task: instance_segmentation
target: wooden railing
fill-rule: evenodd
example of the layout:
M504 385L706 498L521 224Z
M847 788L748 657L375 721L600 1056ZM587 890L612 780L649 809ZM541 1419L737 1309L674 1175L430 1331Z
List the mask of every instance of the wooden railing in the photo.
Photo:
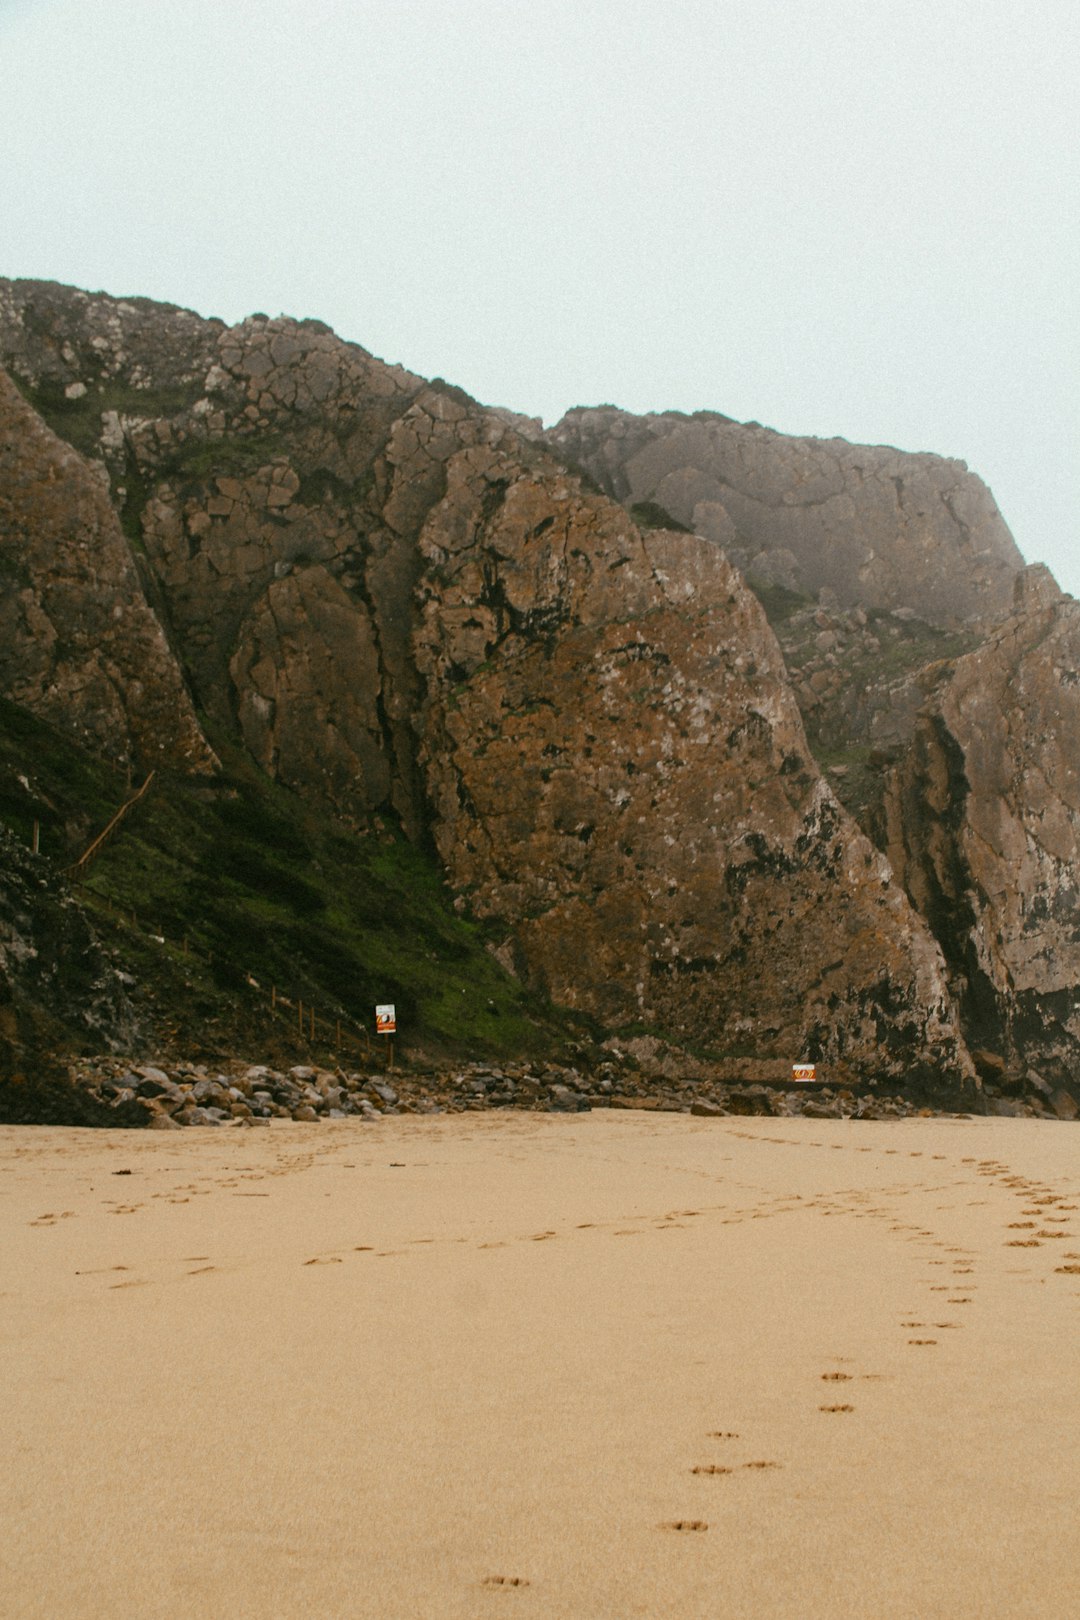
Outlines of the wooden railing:
M93 860L132 810L142 799L153 781L155 773L152 769L138 791L120 807L102 831L75 862L66 869L66 875L74 881L80 880Z

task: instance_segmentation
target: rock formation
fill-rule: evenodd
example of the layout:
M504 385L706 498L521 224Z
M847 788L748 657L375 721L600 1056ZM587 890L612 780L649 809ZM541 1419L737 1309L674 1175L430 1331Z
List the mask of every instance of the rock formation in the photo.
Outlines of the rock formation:
M890 802L890 843L914 903L819 771L780 646L735 564L826 600L798 612L846 615L843 625L805 623L817 659L795 675L819 745L866 682L830 683L835 648L849 635L870 667L883 642L917 620L937 662L907 665L893 720L871 703L864 725L895 754L911 733L971 750L959 719L916 721L919 704L949 691L943 626L1000 609L1021 563L986 491L958 462L779 436L714 417L636 419L614 411L572 413L554 433L383 363L314 322L255 316L232 329L179 310L35 283L0 283L0 350L26 400L4 394L13 467L57 468L41 494L14 502L0 546L22 571L0 606L16 633L0 685L20 702L64 719L99 747L146 752L144 721L176 769L212 764L186 693L270 775L359 832L392 817L418 845L433 844L458 901L495 933L507 969L593 1019L599 1033L649 1031L728 1063L821 1058L836 1072L970 1099L973 1070L959 1021L975 1004L957 965L958 940L995 986L995 1049L1024 1047L1039 970L1035 953L995 953L986 931L1061 911L1077 852L1056 840L1024 869L1024 901L1012 913L981 906L973 840L987 833L955 779L938 806L941 766L922 739ZM1060 821L1054 773L1024 763L1011 803L1032 837ZM101 614L116 591L137 632L139 688ZM1014 650L1033 669L1042 641L1013 625L984 643L993 669ZM1061 1010L1056 1076L1075 1065L1077 1030ZM611 496L591 490L571 462L638 505L641 527ZM16 604L49 602L57 609L39 638ZM49 503L68 490L76 520L65 526ZM1015 765L1006 745L986 792ZM1046 675L1044 728L1055 729ZM104 708L98 664L113 682ZM79 583L49 596L54 576Z
M1022 558L987 488L961 461L845 442L794 437L704 411L688 416L673 412L637 416L608 407L571 410L546 436L550 445L589 473L611 496L633 506L661 508L686 527L717 542L744 573L764 585L775 584L816 597L824 587L842 607L910 609L937 626L1005 611Z
M180 670L146 601L131 552L110 501L105 475L55 436L0 370L0 650L0 693L72 732L84 745L146 768L167 764L186 771L210 768L214 758L199 728Z
M550 467L530 470L487 447L462 453L448 464L446 493L423 527L419 544L429 562L417 656L429 692L420 730L436 840L452 882L479 915L497 917L510 929L517 961L561 1003L585 1009L608 1027L645 1024L726 1055L774 1057L780 1066L797 1052L884 1076L962 1081L967 1063L948 1004L940 959L875 851L833 797L808 753L779 652L756 600L714 544L674 532L639 533L621 510Z
M1015 612L977 649L939 673L939 683L919 717L909 749L894 772L886 799L888 855L920 913L928 920L950 963L952 985L969 1039L990 1076L1004 1075L1018 1085L1030 1070L1053 1085L1077 1084L1080 1046L1080 603L1061 594L1046 570L1037 566L1019 579Z

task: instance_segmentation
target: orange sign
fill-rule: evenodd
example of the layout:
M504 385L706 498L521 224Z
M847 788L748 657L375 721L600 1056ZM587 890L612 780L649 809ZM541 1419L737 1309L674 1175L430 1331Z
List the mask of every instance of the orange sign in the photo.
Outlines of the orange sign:
M816 1080L816 1065L807 1063L792 1065L792 1079L796 1082L811 1082Z
M396 1017L394 1004L376 1005L375 1013L376 1023L376 1033L380 1035L393 1035L396 1031Z

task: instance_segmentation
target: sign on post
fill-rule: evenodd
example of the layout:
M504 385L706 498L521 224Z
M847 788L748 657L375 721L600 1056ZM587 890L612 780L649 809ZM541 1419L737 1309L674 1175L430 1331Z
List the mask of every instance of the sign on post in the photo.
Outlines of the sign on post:
M811 1063L798 1063L792 1065L792 1080L799 1083L812 1082L816 1080L816 1065Z
M396 1014L394 1004L378 1004L375 1009L376 1021L376 1033L387 1038L387 1048L388 1066L392 1071L394 1060L393 1056L394 1048L393 1038L396 1031Z

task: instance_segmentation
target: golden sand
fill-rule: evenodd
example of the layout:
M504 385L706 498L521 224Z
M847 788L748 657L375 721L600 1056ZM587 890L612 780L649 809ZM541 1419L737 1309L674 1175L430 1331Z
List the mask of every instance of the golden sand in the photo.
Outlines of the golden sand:
M406 1620L790 1616L882 1620L1059 1617L1080 1613L1080 1129L1043 1121L929 1119L883 1123L718 1119L598 1111L585 1116L495 1114L158 1133L0 1129L0 1387L3 1403L0 1611L10 1618Z

